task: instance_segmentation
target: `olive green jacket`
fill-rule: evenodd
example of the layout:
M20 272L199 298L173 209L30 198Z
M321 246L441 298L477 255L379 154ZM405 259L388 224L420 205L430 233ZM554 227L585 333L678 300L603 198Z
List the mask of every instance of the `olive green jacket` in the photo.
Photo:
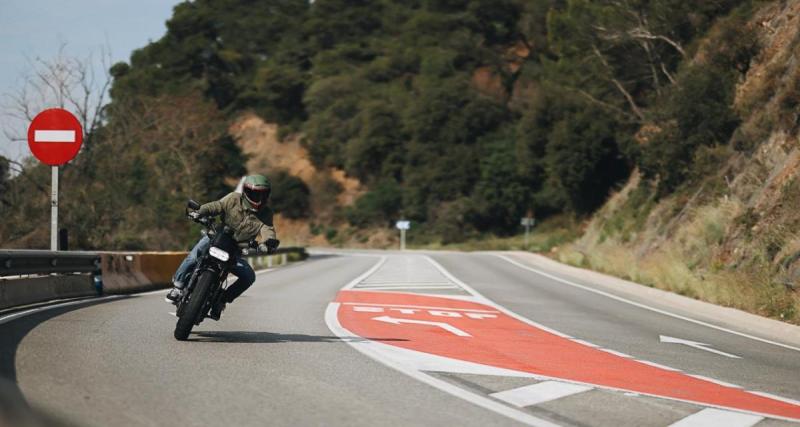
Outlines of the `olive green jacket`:
M273 211L265 205L259 210L254 210L240 193L232 192L219 200L207 203L201 206L198 212L202 216L213 216L222 215L224 224L234 229L234 239L240 242L247 242L255 238L258 243L264 243L268 238L276 239L276 233L273 223Z

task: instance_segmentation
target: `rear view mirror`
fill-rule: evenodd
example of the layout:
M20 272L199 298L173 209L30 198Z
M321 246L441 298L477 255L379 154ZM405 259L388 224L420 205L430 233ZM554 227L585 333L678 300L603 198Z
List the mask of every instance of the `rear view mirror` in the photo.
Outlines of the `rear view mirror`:
M195 201L190 199L188 202L187 206L191 209L193 210L197 210L202 206L197 202Z

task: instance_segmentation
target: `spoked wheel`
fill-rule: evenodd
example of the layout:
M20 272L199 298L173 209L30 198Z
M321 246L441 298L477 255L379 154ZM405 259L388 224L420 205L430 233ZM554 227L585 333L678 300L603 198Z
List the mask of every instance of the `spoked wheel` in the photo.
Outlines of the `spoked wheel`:
M198 278L196 286L190 296L190 300L178 320L174 333L175 338L182 341L187 339L191 331L197 320L203 313L201 313L204 307L210 291L214 277L213 273L209 271L203 271Z

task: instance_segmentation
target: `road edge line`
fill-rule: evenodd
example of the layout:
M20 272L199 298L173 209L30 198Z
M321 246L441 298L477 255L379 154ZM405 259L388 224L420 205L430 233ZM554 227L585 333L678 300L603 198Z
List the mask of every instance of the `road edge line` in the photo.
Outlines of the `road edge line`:
M681 315L657 308L600 290L584 285L582 285L523 264L504 255L498 254L489 254L506 261L520 268L530 271L558 282L603 296L647 310L674 318L739 336L788 349L800 352L800 348L737 331Z
M339 290L351 290L362 281L368 277L373 274L387 261L388 257L384 255L373 255L376 256L380 256L380 259L368 270L349 282L343 287Z
M107 301L119 299L128 298L133 294L127 294L125 295L113 295L91 298L87 298L83 299L52 304L7 315L0 318L0 325L16 320L23 317L52 309L87 303Z

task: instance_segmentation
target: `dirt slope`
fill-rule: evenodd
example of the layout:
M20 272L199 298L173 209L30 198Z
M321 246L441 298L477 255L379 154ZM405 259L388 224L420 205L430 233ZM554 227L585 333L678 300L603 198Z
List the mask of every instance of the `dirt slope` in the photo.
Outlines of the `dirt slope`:
M311 191L311 205L312 211L309 219L293 220L276 215L276 227L284 244L315 245L325 245L329 243L324 234L313 235L310 224L331 224L334 220L334 214L337 207L343 207L352 204L365 190L358 180L346 176L343 171L335 169L318 170L311 162L308 151L301 145L301 135L291 135L282 141L278 137L278 125L265 122L255 114L247 113L236 119L230 128L230 132L243 152L249 158L246 167L249 173L263 173L268 175L276 170L284 170L304 181ZM338 193L332 192L331 188L341 189Z

